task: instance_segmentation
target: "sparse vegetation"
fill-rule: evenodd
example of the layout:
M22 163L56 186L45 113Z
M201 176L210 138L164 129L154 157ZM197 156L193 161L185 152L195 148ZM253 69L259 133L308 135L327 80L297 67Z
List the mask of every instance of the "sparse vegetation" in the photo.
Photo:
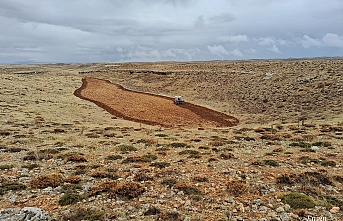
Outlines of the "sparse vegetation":
M105 221L105 211L96 209L88 208L78 208L77 210L72 212L69 214L63 215L63 221L75 221L86 220L90 220Z
M204 63L200 62L178 63L138 63L50 65L30 65L0 66L0 77L3 84L0 88L2 115L0 138L0 203L3 208L19 208L35 206L45 210L56 220L213 220L268 219L272 220L304 218L309 215L328 216L336 220L342 220L342 186L343 182L342 163L342 115L341 94L343 89L342 74L342 58L322 61L312 60L289 59L285 61L278 60L245 62L225 61ZM186 99L186 106L167 104L163 108L175 107L183 112L194 101L199 107L198 114L180 122L183 116L173 118L172 125L147 125L143 122L129 122L115 113L110 113L87 101L75 98L72 92L83 84L82 93L87 96L90 84L97 79L101 82L117 82L130 89L159 94L183 93ZM199 117L206 117L207 111L200 106L219 111L216 120L229 122L231 113L241 118L238 125L234 127L202 121ZM296 208L304 199L291 196L292 192L311 198L315 204L297 209L288 207L285 200L296 199L289 204ZM132 114L160 114L153 108L135 108ZM43 69L40 74L23 75L13 74L22 69ZM113 88L106 97L118 96L117 89ZM169 113L165 112L159 119L168 122ZM88 79L86 89L80 78ZM134 105L137 95L129 101ZM153 68L162 72L148 72ZM84 71L89 73L77 74Z

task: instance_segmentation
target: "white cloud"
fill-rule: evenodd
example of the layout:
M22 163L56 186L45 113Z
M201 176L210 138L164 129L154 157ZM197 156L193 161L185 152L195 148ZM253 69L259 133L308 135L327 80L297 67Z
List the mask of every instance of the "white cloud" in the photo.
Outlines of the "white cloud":
M254 38L253 40L258 42L259 45L264 46L283 45L286 45L290 43L289 41L281 39L277 39L273 37L264 37L262 38Z
M240 42L244 42L248 41L248 37L245 35L239 35L229 36L223 35L225 36L219 36L218 39L219 41L226 42L233 42L237 43Z
M186 60L193 60L196 55L201 52L198 48L192 49L184 49L172 48L165 50L158 50L146 47L140 46L136 46L138 47L133 47L129 49L118 49L117 47L117 52L119 52L119 56L121 57L122 61L160 61L164 60L166 61L173 60L177 61Z
M278 47L275 45L274 45L270 48L267 49L269 50L276 53L282 54Z
M322 45L322 43L320 39L316 39L312 38L307 35L304 35L302 41L301 40L301 44L304 48L308 48L312 46L321 47Z
M242 52L238 49L233 49L235 50L230 51L230 55L231 54L238 57L243 57L244 56Z
M244 50L244 52L249 54L253 54L257 53L257 50L256 50L252 48L250 49Z
M208 45L207 47L210 53L214 55L222 56L225 55L229 55L229 52L221 45L216 45L210 46Z
M210 46L208 45L207 47L210 53L214 55L216 55L222 58L223 58L224 55L228 56L231 55L238 57L242 57L244 56L242 52L238 48L230 51L226 50L222 45L216 45Z
M327 33L321 38L323 39L318 39L312 38L307 35L304 35L301 41L301 45L305 48L314 47L326 47L343 48L343 36L341 36L337 34Z
M328 33L323 37L323 43L328 46L330 47L334 47L343 48L343 36L340 36L336 34Z

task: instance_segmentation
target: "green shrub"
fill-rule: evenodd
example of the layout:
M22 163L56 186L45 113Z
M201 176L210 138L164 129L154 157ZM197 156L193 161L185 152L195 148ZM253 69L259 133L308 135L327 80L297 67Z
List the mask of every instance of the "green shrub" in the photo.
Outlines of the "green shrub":
M267 165L275 167L279 166L279 163L277 161L273 160L264 160L264 164Z
M155 162L150 164L151 167L164 168L170 166L170 163L166 162Z
M335 167L336 166L336 162L334 161L324 160L320 162L320 165L325 166L330 166Z
M135 146L123 144L121 145L120 145L116 147L118 151L125 152L137 151L137 148L133 147Z
M292 193L285 195L279 197L284 204L288 204L294 209L313 208L315 205L315 203L311 197L297 192L292 192Z
M0 170L11 169L13 168L13 165L5 164L4 165L0 165Z
M9 182L5 183L2 183L0 186L0 195L4 194L3 193L11 190L14 191L26 189L26 185L21 183L15 182Z
M316 142L311 145L315 146L326 147L332 146L333 145L329 142L318 141L320 142Z
M182 148L187 146L187 144L185 143L179 143L175 142L177 143L170 143L168 146L172 148Z
M150 154L143 155L141 160L143 161L141 162L150 162L159 158L155 155L153 155L149 153Z
M62 197L61 196L58 202L59 205L64 206L74 204L84 199L85 197L82 195L81 195L74 193L70 192L66 192Z
M303 148L311 148L312 146L312 144L304 142L295 142L288 145L291 146L297 146Z
M198 189L194 187L187 185L186 183L180 182L181 183L174 184L174 188L179 189L177 190L183 191L185 194L190 195L201 195L201 191Z
M180 152L179 151L179 155L188 155L188 158L201 158L200 152L195 150L184 150Z
M177 183L176 179L166 179L161 182L162 185L166 185L170 187L171 187L175 184Z
M22 166L22 168L26 168L30 170L34 169L39 167L39 165L35 163L31 164L27 164Z
M108 160L114 160L120 159L124 158L120 155L110 155L105 158Z
M155 136L160 137L168 137L168 135L160 133L159 134L155 134Z
M196 155L200 154L200 152L195 150L184 150L180 152L179 151L179 155Z

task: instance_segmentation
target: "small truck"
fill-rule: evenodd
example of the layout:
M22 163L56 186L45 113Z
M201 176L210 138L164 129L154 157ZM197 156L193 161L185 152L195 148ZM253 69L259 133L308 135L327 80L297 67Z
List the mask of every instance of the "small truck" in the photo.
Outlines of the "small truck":
M174 102L176 105L183 104L184 103L184 99L183 101L182 96L175 96L175 98Z

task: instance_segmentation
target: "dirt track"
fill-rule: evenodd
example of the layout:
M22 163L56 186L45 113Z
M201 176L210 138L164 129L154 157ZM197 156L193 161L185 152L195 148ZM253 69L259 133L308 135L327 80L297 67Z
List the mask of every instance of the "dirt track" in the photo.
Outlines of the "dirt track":
M151 125L160 125L166 127L173 127L177 126L186 127L231 127L238 124L239 120L231 116L203 107L189 103L178 105L173 104L173 98L139 92L131 91L109 81L93 78L84 78L82 86L74 92L74 95L78 97L92 102L119 118Z

